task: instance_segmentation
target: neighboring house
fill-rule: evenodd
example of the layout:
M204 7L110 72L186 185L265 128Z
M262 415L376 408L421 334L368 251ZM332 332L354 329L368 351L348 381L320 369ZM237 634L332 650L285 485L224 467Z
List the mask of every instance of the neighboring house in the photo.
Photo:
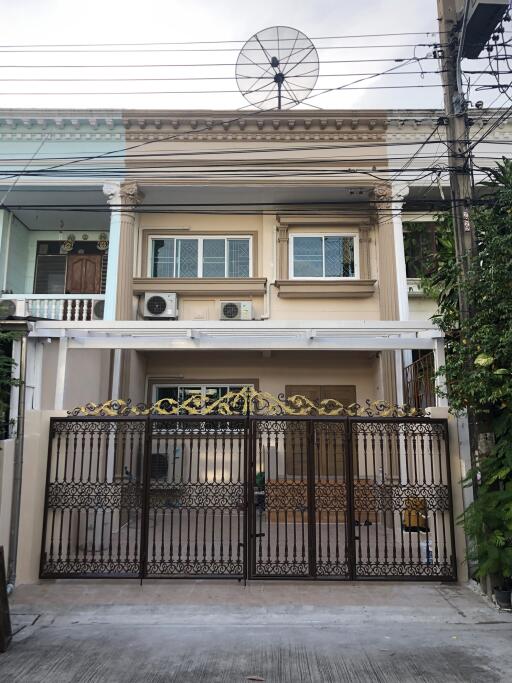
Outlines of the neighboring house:
M15 302L15 314L32 320L27 347L26 407L32 424L29 438L47 434L47 415L114 398L149 404L166 397L182 401L194 394L212 400L246 385L276 395L303 395L315 401L332 398L346 405L368 401L446 406L446 400L433 395L433 370L443 364L443 337L429 319L434 307L420 291L421 260L404 241L404 222L424 222L427 236L439 196L438 178L423 169L443 165L445 145L437 139L413 156L437 124L441 111L295 111L242 114L235 111L0 111L1 190L5 207L0 213L0 286L2 299ZM512 128L506 125L487 140L490 155L510 136ZM16 390L11 417L17 418Z

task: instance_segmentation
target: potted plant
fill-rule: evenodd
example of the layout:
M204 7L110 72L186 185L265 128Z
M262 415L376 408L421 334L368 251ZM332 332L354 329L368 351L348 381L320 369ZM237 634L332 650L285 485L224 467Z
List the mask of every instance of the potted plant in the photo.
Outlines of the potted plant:
M497 605L501 608L509 609L512 607L511 602L511 586L510 582L504 582L500 585L504 586L501 588L495 587L493 591L494 595Z

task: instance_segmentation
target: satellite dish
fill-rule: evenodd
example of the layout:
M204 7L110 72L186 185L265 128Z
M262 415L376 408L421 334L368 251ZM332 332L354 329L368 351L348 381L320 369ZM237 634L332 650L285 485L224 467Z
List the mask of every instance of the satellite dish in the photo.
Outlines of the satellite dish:
M236 66L236 76L239 89L249 103L259 109L278 109L294 107L308 97L317 82L319 71L319 59L315 46L305 34L293 28L282 26L275 26L263 30L257 33L246 42L239 54Z

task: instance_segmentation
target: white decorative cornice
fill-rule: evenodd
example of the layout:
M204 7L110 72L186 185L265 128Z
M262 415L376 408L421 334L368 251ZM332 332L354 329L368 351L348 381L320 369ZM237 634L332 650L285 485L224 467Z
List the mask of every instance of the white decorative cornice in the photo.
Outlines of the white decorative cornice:
M186 110L180 111L122 110L72 110L0 109L0 140L17 140L22 132L24 140L39 139L43 129L49 140L93 140L115 141L123 138L127 141L164 141L168 140L192 142L208 141L231 142L266 141L347 142L384 141L395 142L422 138L435 127L442 112L438 110L324 110L317 112L296 110L261 112ZM512 133L512 122L503 125L488 141L508 138ZM481 112L474 112L476 124L486 126L486 118L492 119L492 109L483 119Z

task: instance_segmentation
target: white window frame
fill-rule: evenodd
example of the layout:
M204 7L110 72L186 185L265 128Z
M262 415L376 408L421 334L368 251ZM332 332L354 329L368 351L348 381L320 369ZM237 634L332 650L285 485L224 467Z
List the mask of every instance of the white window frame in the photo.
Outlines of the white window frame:
M289 235L289 252L288 256L289 264L289 279L294 280L310 280L333 281L352 281L360 278L359 243L359 237L358 233L338 232L332 233L328 232L316 233L307 233L297 232ZM354 241L354 276L324 277L326 276L294 276L294 241L296 237L315 237L319 238L332 237L351 237Z
M159 235L148 235L148 242L147 271L149 278L155 278L159 276L152 276L153 268L153 244L155 240L172 239L176 240L181 239L193 239L198 241L198 274L194 279L203 279L203 241L206 239L224 239L225 243L225 273L224 278L229 279L228 270L228 240L249 240L249 273L247 278L253 277L253 241L251 235L221 235L195 234L185 233L183 234ZM174 261L174 274L176 271L176 244L175 242ZM180 279L176 274L172 279ZM245 277L234 279L247 279ZM212 277L208 275L207 279Z

